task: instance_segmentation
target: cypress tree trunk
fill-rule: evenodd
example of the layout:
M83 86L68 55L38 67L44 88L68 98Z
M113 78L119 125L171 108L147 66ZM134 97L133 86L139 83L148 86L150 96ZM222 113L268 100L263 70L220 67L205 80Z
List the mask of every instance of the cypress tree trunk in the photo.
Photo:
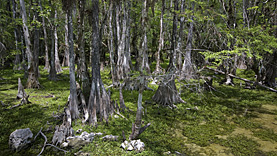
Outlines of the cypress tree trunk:
M14 49L16 49L16 53L17 53L15 57L14 64L14 65L13 69L15 70L19 70L21 69L20 64L20 55L18 45L19 38L18 37L18 33L17 26L15 26L14 30L15 44L16 48ZM13 10L13 19L15 22L16 18L16 15L17 5L15 1L16 0L12 0Z
M184 16L183 14L185 10L185 0L181 0L180 16L180 22L179 35L176 49L178 56L178 66L177 66L179 71L183 70L182 69L182 59L183 53L182 55L183 49L182 51L183 47L183 39L184 23Z
M48 47L48 40L46 28L44 15L43 17L42 15L42 22L44 37L45 54L45 65L44 69L49 71L50 67L49 60L49 56L48 52L49 54ZM40 10L42 13L42 8L41 1L39 0Z
M89 101L88 105L89 117L89 122L92 126L96 126L97 124L97 113L99 113L101 121L104 118L107 123L108 121L108 116L110 112L109 111L111 106L110 103L110 98L105 89L101 78L100 71L100 65L99 67L100 59L100 45L99 22L99 1L97 0L92 0L92 31L93 29L92 38L92 55L91 53L92 58L91 63L92 61L92 83Z
M170 61L168 66L167 71L172 71L170 70L176 71L176 47L177 31L177 21L178 23L177 13L176 13L178 10L178 0L175 0L174 3L174 7L173 24L172 34L171 38L172 36L171 44L171 48Z
M31 44L30 39L29 32L27 24L27 18L25 4L24 0L20 0L21 10L23 26L24 37L25 39L26 52L28 60L28 78L26 86L28 88L40 88L40 83L39 83L37 75L35 73L36 69L34 62L34 56L32 52L31 51Z
M68 20L67 13L65 13L65 24L66 22L65 27L65 43L64 56L62 64L62 66L67 67L65 66L69 66L69 50L68 35L68 24L67 26Z
M35 77L37 77L38 79L39 75L39 67L38 69L39 63L39 38L40 38L39 33L39 28L38 30L37 25L35 25L34 30L34 45L33 49L35 50L33 50L34 56L34 69ZM34 10L34 18L33 18L36 22L38 19L38 14L37 10ZM36 3L34 3L34 7L36 8L38 4L38 2Z
M69 108L72 119L80 118L79 117L79 112L77 104L77 93L76 86L75 71L75 67L74 50L73 33L73 28L72 23L73 25L72 16L72 9L70 6L67 11L68 19L68 32L69 50L69 57L70 75L70 97Z
M57 30L57 26L58 25L54 24L54 32L55 46L55 64L56 72L58 73L62 72L62 70L59 57L58 50L58 39ZM55 15L54 19L57 19L57 11L55 8Z
M164 35L163 24L164 26L163 22L163 18L165 7L165 0L162 0L162 7L160 19L160 34L159 43L158 50L156 54L156 67L154 73L157 74L161 73L162 72L161 69L162 69L160 65L160 56L162 55L160 55L162 48L163 50L164 40Z
M51 39L51 45L50 60L50 67L49 78L48 76L49 80L54 81L58 80L57 79L57 74L55 64L55 46L54 31L54 27L52 24L50 32L51 36L50 35ZM51 12L51 18L54 18L54 9L52 9ZM52 7L53 7L51 3L51 1L49 1L49 5Z
M150 67L148 61L148 55L147 50L148 52L147 41L147 15L148 11L147 0L144 0L143 4L142 15L142 29L143 29L141 41L141 47L139 51L139 61L141 65L140 66L140 67L142 71L144 70L148 73L150 73Z
M192 15L191 19L188 35L187 40L186 53L184 59L183 65L182 68L181 75L180 79L188 79L192 78L193 74L193 67L191 55L192 43L193 35L193 31L194 23L193 25L194 20ZM192 2L192 7L191 9L193 12L194 8L194 2Z
M84 18L85 0L79 0L78 3L79 10L78 25L78 47L80 58L80 62L79 66L80 72L81 73L80 76L82 88L83 94L84 94L86 103L88 102L90 89L89 75L87 70L86 59L84 48Z
M112 81L114 86L118 86L118 82L116 70L115 57L114 39L113 19L115 19L115 7L114 3L115 3L114 1L110 1L109 23L109 32L110 40L109 44L110 58L111 71Z

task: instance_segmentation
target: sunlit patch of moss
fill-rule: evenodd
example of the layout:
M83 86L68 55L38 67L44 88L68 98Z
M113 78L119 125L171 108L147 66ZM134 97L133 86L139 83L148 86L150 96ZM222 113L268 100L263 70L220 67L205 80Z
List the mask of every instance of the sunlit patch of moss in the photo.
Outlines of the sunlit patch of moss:
M235 135L237 136L228 137L227 140L221 139L217 143L224 146L229 147L231 151L234 155L255 155L255 153L263 153L260 151L258 151L258 147L260 146L257 142L242 135Z
M277 133L276 135L272 129L262 128L264 129L260 129L253 131L254 135L255 136L263 140L268 141L277 142Z
M234 128L234 126L223 123L204 123L206 124L193 125L189 125L184 127L183 131L183 135L187 137L189 142L192 143L194 143L201 146L209 146L207 145L214 143L218 138L217 139L216 135L224 135L228 134L232 132Z
M249 129L253 129L262 128L262 125L258 123L254 122L252 122L249 118L245 117L241 117L235 116L237 117L233 118L233 121L239 126L243 128Z

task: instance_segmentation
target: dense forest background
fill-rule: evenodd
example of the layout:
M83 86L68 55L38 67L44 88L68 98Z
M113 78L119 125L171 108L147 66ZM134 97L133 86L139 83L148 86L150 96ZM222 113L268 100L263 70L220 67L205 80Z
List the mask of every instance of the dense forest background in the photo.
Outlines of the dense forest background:
M178 150L183 153L193 152L188 150L180 151L180 138L191 134L186 129L184 120L192 120L195 112L201 119L194 121L199 123L205 118L205 125L211 118L213 124L207 127L217 127L213 117L215 112L206 115L217 103L225 106L221 113L242 115L240 122L247 117L247 112L255 108L261 109L263 102L272 104L276 103L277 51L277 2L273 0L211 0L205 1L185 0L58 0L1 0L0 7L0 47L1 91L10 91L15 88L7 84L18 84L18 92L5 92L1 95L2 107L6 107L5 103L9 103L9 111L14 111L30 102L35 98L47 94L54 97L58 94L63 100L59 102L59 111L55 103L49 111L60 113L60 121L52 121L52 125L61 125L46 136L52 137L58 133L66 138L73 135L72 128L76 130L82 124L89 132L89 127L101 130L109 129L110 125L122 123L125 125L115 134L120 134L124 130L128 140L135 140L144 134L148 136L153 133L164 134L157 127L156 114L163 116L165 120L169 120L173 123L179 123L176 132L177 139L175 143L167 142L171 147L162 146L165 150L159 149L157 142L145 141L154 145L145 151L151 154L161 154L168 151ZM219 100L230 96L239 99L236 106ZM268 99L258 99L253 103L247 96L254 98L256 96L269 96ZM197 138L193 138L191 142L203 146L208 146ZM5 98L9 95L22 99L19 106L17 101ZM119 115L123 121L117 122L110 118L115 114ZM269 135L276 136L276 126L272 129L265 132ZM231 153L238 154L244 150L231 149ZM219 145L234 147L229 141ZM1 121L7 118L4 108ZM131 121L124 121L126 115L130 116ZM149 106L148 114L152 117L148 119L146 113ZM230 128L225 128L226 132L231 132ZM210 110L204 110L208 104ZM193 131L199 131L195 125ZM117 130L111 129L106 131L113 132ZM0 141L3 143L8 136ZM60 110L60 105L66 109ZM61 95L60 90L66 93ZM277 141L275 136L272 142ZM253 151L257 153L266 151ZM24 92L24 86L28 93ZM123 134L123 140L127 139ZM116 146L111 144L112 149ZM214 97L219 99L208 99ZM13 126L18 128L23 126ZM35 93L40 95L31 95Z

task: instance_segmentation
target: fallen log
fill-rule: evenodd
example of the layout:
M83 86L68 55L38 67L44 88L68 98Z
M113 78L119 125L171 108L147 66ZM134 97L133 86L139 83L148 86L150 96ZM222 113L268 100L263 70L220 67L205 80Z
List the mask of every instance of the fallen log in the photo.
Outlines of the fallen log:
M244 81L250 83L254 84L267 89L273 92L276 92L277 94L277 90L274 89L270 87L264 85L259 82L257 82L251 81L247 79L241 78L232 74L228 74L230 77ZM205 69L207 69L217 72L221 74L224 74L225 76L225 72L215 69L209 67L205 67Z

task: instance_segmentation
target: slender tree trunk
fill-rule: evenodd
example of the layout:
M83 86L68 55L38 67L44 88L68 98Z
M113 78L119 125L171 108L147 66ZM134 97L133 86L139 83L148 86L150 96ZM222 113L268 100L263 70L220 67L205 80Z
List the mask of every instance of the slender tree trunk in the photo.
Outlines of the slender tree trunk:
M148 11L147 0L144 0L143 4L142 15L142 28L143 30L141 42L141 47L139 51L139 55L140 61L138 61L142 64L140 66L141 70L145 70L148 73L152 72L150 71L150 67L148 61L148 55L147 50L148 52L147 41L147 15Z
M116 6L116 22L117 38L118 44L117 57L118 55L117 64L117 76L119 80L120 80L124 78L123 73L123 66L122 68L123 58L124 53L125 41L124 43L125 37L126 25L125 16L121 22L122 17L121 19L120 17L122 5L121 1L117 1ZM121 29L121 25L122 23L122 27Z
M35 25L34 30L34 45L33 49L35 50L33 50L34 56L34 69L35 77L37 77L38 79L39 75L39 67L38 69L39 65L39 37L40 39L39 31L39 27L38 29L37 25ZM38 21L38 11L36 10L34 10L34 21ZM33 4L35 8L36 8L38 4L38 0L35 1L37 2Z
M122 68L123 74L123 78L125 78L127 77L129 72L130 72L130 65L129 63L131 62L130 57L129 40L130 42L129 36L130 30L127 29L130 29L129 24L129 11L128 13L129 7L129 1L127 0L124 3L124 7L123 12L124 10L123 26L122 35L121 39L123 44L122 45L124 50L123 53Z
M68 27L67 23L68 23L67 13L65 13L65 24L66 22L65 27L65 45L64 56L62 64L62 66L67 67L65 66L69 66L69 50L68 35Z
M20 0L21 10L23 26L23 29L25 41L26 50L28 61L28 78L26 86L28 88L40 88L40 83L39 85L38 77L36 77L35 71L34 58L33 53L31 51L31 44L30 39L29 32L27 24L27 18L25 4L24 0Z
M48 76L49 80L56 81L57 79L57 74L55 66L55 40L52 38L54 38L54 34L53 27L52 27L50 32L51 36L49 36L53 39L51 41L51 45L50 60L50 65L49 78Z
M192 78L193 74L193 67L191 55L192 44L193 36L193 31L194 23L193 25L194 19L192 15L191 19L188 35L187 40L186 53L185 55L183 64L181 74L181 78L179 79L188 79ZM192 2L192 7L191 9L193 12L194 8L194 2Z
M79 0L78 3L79 10L78 25L78 48L80 57L80 61L79 68L81 72L80 76L83 93L84 94L86 103L88 102L90 89L89 75L87 69L85 52L84 47L84 14L86 2L85 0Z
M111 69L111 73L113 85L118 86L118 82L116 70L115 59L115 55L114 57L115 52L114 43L113 22L113 18L116 18L113 16L115 16L114 12L115 8L114 1L110 1L110 6L109 23L109 29L110 43L109 41L110 45L109 47L110 53L110 59Z
M48 42L47 32L46 28L45 19L43 15L42 18L42 23L44 35L44 39L45 53L45 65L44 69L49 71L50 67L49 61ZM41 13L43 9L42 8L41 1L39 1L40 9Z
M54 27L52 24L50 32L51 36L50 35L51 39L51 45L50 60L50 66L49 77L48 75L49 80L54 81L58 80L57 79L57 74L55 64L55 46L54 31ZM54 18L54 13L53 11L55 10L51 10L51 18ZM53 7L51 3L51 1L49 2L51 7Z
M12 69L16 70L20 70L21 69L20 62L20 55L18 45L18 39L19 41L18 35L17 24L14 29L15 44L16 48L14 49L16 49L16 53L17 53L15 57L14 64L14 68ZM16 20L16 16L17 4L15 0L12 0L13 4L12 2L13 6L13 18L14 22Z
M161 69L162 69L160 65L160 56L162 55L160 55L162 48L163 50L164 40L164 33L163 26L164 28L163 24L164 26L163 22L163 18L165 7L165 0L162 0L162 7L160 19L160 34L159 43L158 50L156 54L156 67L154 73L157 74L161 73Z
M137 108L136 118L135 122L132 126L132 132L129 138L130 140L134 140L135 139L139 136L141 127L142 117L142 99L144 87L144 83L145 79L143 75L142 74L142 70L141 72L140 83L138 99Z
M171 47L171 52L169 65L167 71L171 70L175 71L176 69L176 47L177 31L177 26L178 20L177 16L178 6L178 0L175 0L174 3L174 8L173 25L172 34L171 38L172 36Z
M73 33L73 29L72 12L72 8L68 8L67 12L68 18L68 32L69 50L69 58L70 76L70 98L69 107L70 113L73 119L79 118L79 112L77 104L77 92L76 88L75 71L75 67L74 50Z
M184 28L184 17L183 13L185 12L185 0L181 0L180 16L180 22L179 35L176 49L178 56L178 70L181 71L182 69L182 59L183 53L182 55L183 51L183 38L184 34L183 36L184 32L183 34Z
M130 32L131 28L130 23L130 18L131 2L127 0L126 3L125 2L127 8L126 9L126 17L127 15L126 24L126 39L125 50L126 48L125 52L125 56L126 60L125 59L126 65L125 69L129 70L124 72L128 73L133 67L132 66L131 53L130 46L131 36Z
M57 26L54 22L54 32L55 46L55 62L56 72L58 73L62 72L62 70L59 57L58 50L58 39L57 30ZM56 21L57 17L57 11L55 8L55 16L54 18Z

